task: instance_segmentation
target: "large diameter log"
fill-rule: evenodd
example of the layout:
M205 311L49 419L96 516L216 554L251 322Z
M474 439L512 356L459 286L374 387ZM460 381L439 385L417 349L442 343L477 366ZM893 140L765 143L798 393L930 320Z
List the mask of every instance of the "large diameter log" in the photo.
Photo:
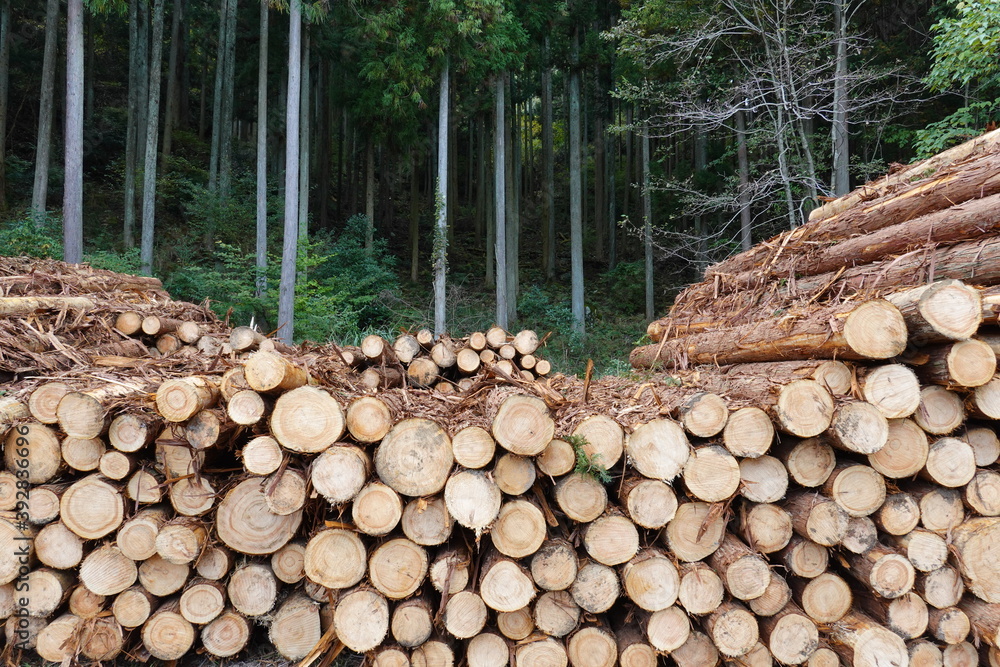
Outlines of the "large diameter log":
M949 488L963 487L971 481L976 472L975 455L969 444L956 438L941 438L930 446L926 463L922 473L924 477L941 486Z
M844 462L838 465L822 487L823 492L830 497L851 517L861 517L870 515L882 506L886 497L886 487L884 477L867 465Z
M705 502L720 502L732 496L739 488L741 479L740 467L735 457L719 444L696 448L685 463L683 474L684 483L690 495Z
M737 456L749 458L755 458L762 455L768 451L774 439L774 429L772 421L765 411L757 407L747 406L734 411L728 418L723 431L723 444L732 453Z
M921 350L928 360L917 368L917 373L925 382L954 387L977 387L987 384L994 376L997 364L996 355L991 347L984 341L973 339L947 344L928 347Z
M927 434L911 419L890 419L888 425L888 435L885 447L868 456L869 465L885 477L896 479L908 478L917 474L925 466L929 449Z
M120 491L109 484L100 475L91 475L72 484L63 494L60 500L60 514L62 522L74 533L85 539L98 539L114 531L121 525L124 515L124 499Z
M957 606L965 613L975 631L976 635L991 646L996 647L1000 646L1000 605L983 601L974 596L964 596Z
M765 554L780 551L789 543L793 534L792 520L790 514L781 506L768 503L761 503L746 507L740 514L740 532L751 548Z
M524 498L505 502L500 509L490 532L493 544L501 554L515 558L523 558L535 553L546 539L546 523L542 510ZM606 540L611 539L619 549L629 550L628 536L616 531L620 526L599 524L599 519L588 526L587 540L588 554L591 547L602 556L615 560L611 553L618 555L618 550L605 550ZM629 524L635 533L634 525L622 517L617 517ZM624 548L619 544L619 540L625 540ZM636 532L636 549L638 545L638 537Z
M34 551L40 562L53 568L65 570L73 568L80 564L83 557L83 539L68 529L61 521L45 525L34 538Z
M176 600L163 604L144 624L142 630L142 641L145 648L152 656L161 660L176 660L183 656L192 646L195 638L195 631L193 626L178 613Z
M620 587L618 578L613 568L591 561L582 564L572 585L569 590L576 604L582 609L593 614L602 613L610 609L619 596Z
M931 284L887 295L886 299L898 307L906 322L911 344L919 346L951 340L967 340L975 334L982 320L982 301L979 291L957 280L943 280Z
M375 455L375 467L380 480L402 495L414 497L431 495L442 490L446 484L454 460L450 438L442 428L430 420L417 418L404 420L396 424L383 439Z
M952 545L958 557L960 568L970 590L982 600L992 603L1000 603L1000 563L995 555L1000 547L1000 518L991 517L970 519L955 528L952 532Z
M264 496L260 491L260 481L253 479L247 479L236 485L219 504L216 514L215 527L220 540L228 547L245 554L270 554L286 544L297 533L302 517L302 509L287 515L278 515L271 512Z
M579 423L573 431L573 435L584 439L583 450L592 460L608 469L613 468L619 461L624 451L625 434L621 426L611 418L605 415L598 414L586 418Z
M658 419L635 427L627 439L625 450L634 469L644 476L670 482L680 473L690 454L690 445L681 425L671 420Z
M850 574L863 585L884 598L893 599L901 596L912 590L915 580L915 570L908 560L894 550L884 545L876 544L873 548L862 554L846 554L847 560L851 565Z
M648 641L658 652L675 652L687 642L692 633L690 621L685 613L677 606L673 606L650 614L646 620L646 633ZM702 664L716 664L714 662Z
M554 432L554 423L544 402L536 397L516 394L507 397L501 405L492 423L492 433L498 444L514 454L525 456L531 456L541 453L553 438Z
M111 546L102 546L88 554L81 564L79 573L80 581L93 593L106 596L115 595L123 591L133 585L137 579L138 573L135 562L123 554L119 548Z
M314 460L310 468L310 478L313 488L331 504L338 505L352 500L362 488L370 476L371 462L366 452L360 448L344 444L329 447Z
M316 533L307 544L304 556L304 567L306 575L310 580L332 589L342 589L349 588L360 582L367 569L367 555L364 545L355 533L343 529L331 528Z
M373 586L389 599L403 599L413 594L426 578L429 566L429 558L425 549L405 538L397 538L384 543L373 551L368 562L368 576Z
M489 432L479 426L469 426L456 433L452 440L453 454L457 463L465 468L474 469L483 468L493 460L496 444Z
M273 617L268 633L271 643L286 660L300 660L308 655L319 642L322 635L319 605L301 594L294 594L284 601Z
M357 588L343 594L337 601L333 621L337 637L346 646L354 652L367 652L379 645L385 637L389 627L389 609L387 601L377 592L361 588Z
M823 440L818 438L808 438L792 444L787 444L777 447L774 453L775 457L782 461L787 469L790 477L801 486L809 488L821 486L829 477L836 465L836 455L832 447Z
M17 476L31 484L44 484L55 477L62 465L61 449L58 437L52 429L44 425L30 422L19 424L10 430L4 442L4 461L8 471L17 471Z
M526 607L535 596L535 588L528 572L522 567L512 560L494 555L484 563L479 584L479 592L487 606L499 612L512 612Z
M282 394L276 402L270 420L271 432L282 446L292 451L307 453L320 453L342 437L347 426L343 410L337 401L327 392L316 387L302 386Z
M459 639L468 639L478 634L484 628L487 618L487 609L481 598L476 593L469 591L462 591L448 599L442 620L447 631L453 636Z
M42 659L48 662L59 663L67 663L72 661L78 649L80 630L82 619L70 613L66 613L53 620L38 631L35 644L35 650Z
M641 609L652 612L667 608L676 602L680 585L679 573L675 564L661 550L649 549L632 558L622 569L621 578L625 593Z
M234 570L230 578L226 590L231 603L239 611L245 615L250 617L263 615L271 611L276 603L279 585L271 569L266 563L251 562Z
M557 484L554 491L557 504L566 516L575 521L582 523L593 521L603 513L608 501L606 488L591 476L579 473L573 473L562 478Z
M865 614L853 610L831 626L828 636L834 648L841 657L857 667L906 667L909 663L908 652L902 638L877 623Z
M899 354L906 348L907 332L903 317L895 306L885 300L872 300L863 302L816 308L800 314L790 310L781 320L760 322L684 336L668 342L638 347L630 354L630 363L636 368L650 368L660 362L667 364L730 364L765 361L833 358L846 359L887 359Z

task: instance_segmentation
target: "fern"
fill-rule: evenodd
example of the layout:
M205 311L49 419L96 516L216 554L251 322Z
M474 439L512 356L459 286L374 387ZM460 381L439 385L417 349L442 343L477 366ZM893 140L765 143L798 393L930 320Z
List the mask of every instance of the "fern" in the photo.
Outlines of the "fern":
M604 484L610 483L612 479L606 467L597 460L601 458L601 454L590 455L585 451L585 447L588 443L584 436L571 435L562 438L572 446L576 457L576 464L573 473L589 476Z

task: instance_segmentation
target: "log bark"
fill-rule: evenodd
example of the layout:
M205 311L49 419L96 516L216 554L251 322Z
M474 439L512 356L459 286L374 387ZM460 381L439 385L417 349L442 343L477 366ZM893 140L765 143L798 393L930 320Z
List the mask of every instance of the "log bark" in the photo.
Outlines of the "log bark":
M848 554L847 559L851 566L850 574L865 587L886 599L898 598L912 590L915 580L915 570L907 559L891 548L877 543L873 548L862 554Z
M996 355L988 344L980 340L972 339L943 345L931 346L923 349L922 352L928 361L917 367L917 373L923 382L953 387L977 387L987 384L993 377L996 371Z

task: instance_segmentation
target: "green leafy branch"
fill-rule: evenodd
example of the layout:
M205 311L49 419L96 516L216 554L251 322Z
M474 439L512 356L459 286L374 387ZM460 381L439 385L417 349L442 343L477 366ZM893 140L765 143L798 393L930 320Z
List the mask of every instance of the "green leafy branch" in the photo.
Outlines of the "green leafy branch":
M572 446L576 457L576 464L573 473L590 476L603 484L611 483L612 479L606 467L597 460L601 458L601 453L596 453L591 455L586 452L585 448L588 443L584 436L573 435L562 438Z

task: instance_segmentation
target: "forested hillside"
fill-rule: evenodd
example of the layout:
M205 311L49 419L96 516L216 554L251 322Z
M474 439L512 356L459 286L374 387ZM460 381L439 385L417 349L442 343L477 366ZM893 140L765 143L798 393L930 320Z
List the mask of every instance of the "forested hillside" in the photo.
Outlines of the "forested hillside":
M986 0L721 0L547 1L531 0L273 0L0 0L0 254L34 254L160 277L174 298L211 302L233 325L252 324L283 339L356 342L367 332L424 326L460 334L495 323L552 332L547 357L565 371L579 371L591 356L603 372L625 367L625 353L684 283L700 280L705 267L807 219L811 210L877 175L980 134L1000 118L1000 8Z

